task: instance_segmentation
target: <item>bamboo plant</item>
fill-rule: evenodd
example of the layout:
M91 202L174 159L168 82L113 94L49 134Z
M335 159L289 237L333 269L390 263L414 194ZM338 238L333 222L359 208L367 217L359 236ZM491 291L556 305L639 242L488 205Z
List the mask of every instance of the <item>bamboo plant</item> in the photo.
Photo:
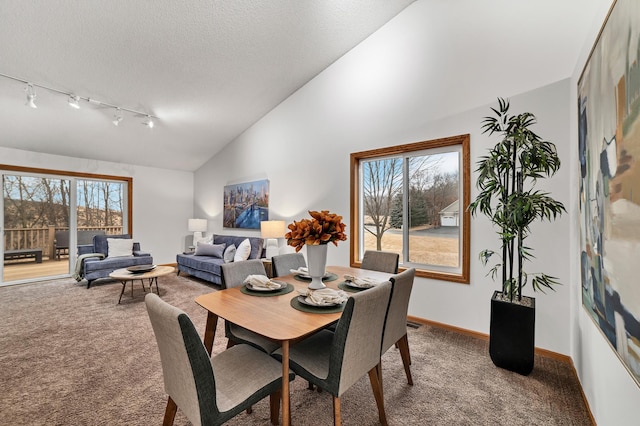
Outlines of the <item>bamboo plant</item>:
M473 216L479 211L490 219L497 228L497 233L501 242L502 255L498 263L494 265L489 273L495 282L501 270L502 292L505 299L521 301L522 289L530 278L534 291L554 290L553 286L559 283L556 278L542 273L527 274L523 268L523 263L533 258L532 249L524 244L530 233L530 225L537 220L554 220L566 210L562 203L551 198L548 193L535 190L537 179L552 177L561 168L555 145L551 142L543 140L530 129L536 122L536 116L527 112L517 115L509 115L509 101L498 97L499 109L491 108L495 116L485 117L482 122L483 133L500 135L501 139L489 152L478 161L476 172L479 173L476 184L480 192L469 208ZM486 248L480 252L480 260L486 266L492 256L497 253Z

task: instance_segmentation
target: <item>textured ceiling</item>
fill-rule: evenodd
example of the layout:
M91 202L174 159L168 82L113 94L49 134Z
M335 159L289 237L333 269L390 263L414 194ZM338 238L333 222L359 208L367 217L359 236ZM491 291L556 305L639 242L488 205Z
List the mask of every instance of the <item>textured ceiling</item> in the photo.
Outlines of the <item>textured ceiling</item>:
M59 155L189 171L194 171L225 146L299 88L410 5L400 20L410 26L414 75L424 75L427 69L435 82L469 78L454 74L461 69L477 74L478 81L500 78L494 70L506 61L521 66L510 78L543 85L571 75L596 9L609 0L420 0L411 6L414 0L82 0L0 0L0 72L31 82L160 117L154 130L141 125L144 117L126 113L119 127L112 125L114 109L82 101L80 111L68 107L64 96L36 87L38 110L25 107L25 84L0 77L0 146ZM473 101L464 85L439 84L445 91L441 99L466 105ZM424 107L424 95L408 89L411 93L397 102L416 111ZM504 78L500 87L512 92L521 86ZM544 72L552 63L557 72L554 76ZM495 49L497 55L488 60L487 49ZM443 102L442 111L456 110ZM395 88L394 95L401 96L401 87ZM425 49L432 43L439 51Z
M0 146L61 155L191 171L196 169L228 143L312 78L396 15L415 0L272 0L266 1L244 0L190 1L160 0L50 0L44 1L0 0L0 72L41 85L160 117L154 130L141 125L143 117L124 112L124 119L117 128L111 122L115 110L81 100L81 110L69 109L65 96L36 87L38 110L25 107L25 84L0 77Z

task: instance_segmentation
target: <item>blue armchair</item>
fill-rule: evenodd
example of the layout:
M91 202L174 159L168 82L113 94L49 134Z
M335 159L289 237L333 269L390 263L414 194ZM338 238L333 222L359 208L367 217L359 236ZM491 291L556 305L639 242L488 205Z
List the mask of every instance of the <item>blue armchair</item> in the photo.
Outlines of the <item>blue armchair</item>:
M108 277L110 273L118 269L125 268L137 265L149 265L153 264L153 259L150 253L141 251L139 242L133 242L133 249L130 256L109 257L109 251L108 238L131 239L130 234L123 234L121 235L96 235L93 239L93 244L89 245L82 245L78 246L78 263L75 278L79 281L86 279L88 289L94 280Z

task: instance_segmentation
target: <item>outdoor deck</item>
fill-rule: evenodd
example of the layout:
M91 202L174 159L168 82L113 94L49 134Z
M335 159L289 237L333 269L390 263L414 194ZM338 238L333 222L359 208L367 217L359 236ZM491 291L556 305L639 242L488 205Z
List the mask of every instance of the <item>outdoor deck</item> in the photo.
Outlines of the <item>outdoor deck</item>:
M4 269L3 282L17 281L26 279L67 274L69 271L69 265L68 258L62 256L61 260L52 260L48 257L43 257L42 263L37 263L32 259L26 259L18 261L13 261L5 262Z

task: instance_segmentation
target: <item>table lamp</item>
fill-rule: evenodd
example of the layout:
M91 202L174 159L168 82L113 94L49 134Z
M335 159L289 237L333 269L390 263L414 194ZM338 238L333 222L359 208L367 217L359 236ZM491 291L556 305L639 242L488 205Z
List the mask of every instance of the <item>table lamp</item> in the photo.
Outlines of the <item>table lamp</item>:
M203 232L207 231L207 219L199 219L193 218L188 220L188 230L193 233L193 244L194 249L197 244L197 242L203 238Z
M266 239L266 250L265 255L267 259L271 259L272 256L277 255L279 251L277 238L283 238L286 232L285 221L270 220L272 221L260 221L261 233L261 237Z

